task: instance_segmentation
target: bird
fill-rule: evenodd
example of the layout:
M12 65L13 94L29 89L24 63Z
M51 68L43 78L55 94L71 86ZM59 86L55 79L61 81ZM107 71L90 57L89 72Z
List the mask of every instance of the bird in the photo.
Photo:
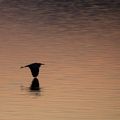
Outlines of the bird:
M20 67L22 68L29 67L31 71L32 75L32 76L36 78L38 76L39 72L39 68L43 65L46 65L42 63L33 63L25 66Z

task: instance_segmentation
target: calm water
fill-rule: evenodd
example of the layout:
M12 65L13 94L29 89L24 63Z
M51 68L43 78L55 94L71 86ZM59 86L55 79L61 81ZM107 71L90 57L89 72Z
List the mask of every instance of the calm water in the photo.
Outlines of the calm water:
M120 120L120 4L119 0L52 0L0 0L0 120ZM42 87L41 92L32 92L28 89L33 79L29 70L30 69L21 69L19 67L33 62L41 62L46 65L41 68L41 73L38 78Z

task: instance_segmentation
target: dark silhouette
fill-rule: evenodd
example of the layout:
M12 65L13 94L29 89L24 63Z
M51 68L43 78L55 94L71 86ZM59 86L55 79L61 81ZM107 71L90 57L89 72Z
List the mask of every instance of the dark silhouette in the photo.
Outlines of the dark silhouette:
M28 65L27 65L23 67L20 68L22 68L29 67L31 71L32 75L34 78L31 84L30 89L31 90L40 90L39 80L35 77L37 77L39 73L39 67L40 69L41 65L45 65L41 63L33 63Z
M41 65L45 65L41 63L34 63L27 65L23 67L20 68L29 67L33 76L33 77L37 77L39 73L39 67L40 69Z
M34 78L31 84L30 89L33 90L40 90L39 84L39 80L36 78Z

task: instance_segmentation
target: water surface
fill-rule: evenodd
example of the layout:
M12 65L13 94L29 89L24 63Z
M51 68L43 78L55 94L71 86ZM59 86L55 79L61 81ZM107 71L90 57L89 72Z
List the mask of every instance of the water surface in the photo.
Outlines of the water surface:
M52 0L20 0L22 1L14 0L1 0L0 3L0 72L0 107L1 105L0 114L0 119L3 120L72 120L119 120L120 118L120 76L120 28L120 2L117 0L112 1L110 0L105 0L101 2L100 0L65 0L58 1ZM45 64L41 69L39 78L41 87L42 87L41 92L33 92L29 91L29 87L33 78L32 77L29 69L21 69L19 67L33 62L41 62Z

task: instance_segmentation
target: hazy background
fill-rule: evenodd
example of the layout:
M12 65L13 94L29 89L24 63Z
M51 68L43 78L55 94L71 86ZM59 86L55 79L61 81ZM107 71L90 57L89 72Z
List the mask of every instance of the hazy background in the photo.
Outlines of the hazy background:
M120 0L0 0L0 108L0 119L3 120L72 120L120 120L120 45ZM41 62L45 64L41 69L41 73L39 77L40 83L42 88L42 92L30 92L28 88L30 85L33 78L32 77L29 69L20 69L21 66L34 62Z

